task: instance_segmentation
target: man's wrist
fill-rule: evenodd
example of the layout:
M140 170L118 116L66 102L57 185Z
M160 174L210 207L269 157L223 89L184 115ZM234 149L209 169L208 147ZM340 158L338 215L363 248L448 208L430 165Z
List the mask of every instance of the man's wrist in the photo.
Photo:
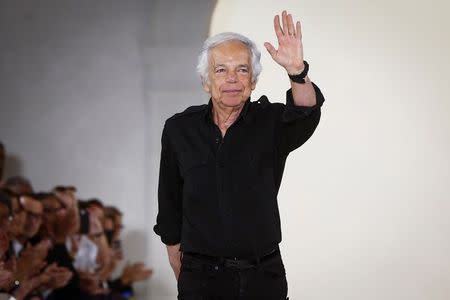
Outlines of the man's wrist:
M298 74L294 74L288 73L288 75L291 81L293 82L300 83L302 84L308 82L306 81L309 69L309 65L305 60L304 62L304 66L303 70L299 73Z
M302 73L306 67L304 62L301 62L303 63L294 66L290 66L286 68L288 75L298 75Z

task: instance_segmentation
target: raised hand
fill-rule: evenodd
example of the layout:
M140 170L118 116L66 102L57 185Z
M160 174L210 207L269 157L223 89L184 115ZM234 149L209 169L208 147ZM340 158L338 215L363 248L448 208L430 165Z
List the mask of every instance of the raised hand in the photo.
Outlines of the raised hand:
M147 279L150 278L153 272L152 270L145 267L144 263L139 262L141 263L137 263L130 265L126 265L122 273L121 278L122 283L126 285L130 284L134 282L142 281Z
M304 68L303 57L303 50L301 26L300 22L298 20L294 26L292 15L283 10L281 17L282 21L282 27L280 24L280 18L277 14L274 18L274 28L278 42L278 50L269 42L263 44L275 62L284 67L289 74L298 74L302 72Z
M65 286L70 280L73 276L73 274L68 268L64 267L60 267L55 263L54 263L46 267L42 275L45 275L46 280L43 280L42 285L43 290L52 289L57 289Z
M79 271L78 273L80 280L80 289L90 295L103 295L109 293L109 289L107 289L100 287L100 282L98 277L95 273L87 272L83 272Z

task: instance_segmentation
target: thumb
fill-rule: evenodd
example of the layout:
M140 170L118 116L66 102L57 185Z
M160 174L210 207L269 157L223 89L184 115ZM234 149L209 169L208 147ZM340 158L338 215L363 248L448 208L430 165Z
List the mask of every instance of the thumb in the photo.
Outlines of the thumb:
M266 42L265 44L264 42L264 45L267 50L273 59L275 57L277 52L273 45L270 43Z

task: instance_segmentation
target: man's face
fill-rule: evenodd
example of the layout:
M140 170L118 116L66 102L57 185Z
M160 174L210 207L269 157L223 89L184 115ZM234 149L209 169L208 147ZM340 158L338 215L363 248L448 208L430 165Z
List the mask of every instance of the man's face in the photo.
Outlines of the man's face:
M61 218L66 216L66 210L62 203L61 202L56 196L53 195L46 198L42 200L44 215L47 222L54 222L58 217L62 217Z
M10 224L9 228L10 232L13 237L17 237L23 234L26 218L26 213L24 209L22 207L19 201L19 197L14 197L11 202L12 209L13 219Z
M8 232L9 226L10 220L9 222L10 213L9 208L1 203L0 204L0 257L1 259L8 249L9 245L9 241Z
M7 229L9 228L10 220L10 218L9 220L11 214L10 213L8 206L7 206L2 203L0 203L0 228L3 229Z
M209 62L208 81L204 85L204 90L210 94L214 103L222 108L229 108L238 107L246 101L255 87L255 83L252 82L251 55L249 49L242 43L238 41L227 41L211 49L209 55Z
M38 231L42 222L43 209L43 205L39 201L28 196L22 196L20 199L23 208L26 212L26 219L24 229L24 235L28 238L33 237Z

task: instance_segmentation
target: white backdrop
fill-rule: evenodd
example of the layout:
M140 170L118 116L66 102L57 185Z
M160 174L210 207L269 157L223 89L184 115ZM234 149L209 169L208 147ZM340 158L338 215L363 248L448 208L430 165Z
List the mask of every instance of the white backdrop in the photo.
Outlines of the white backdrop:
M449 84L450 22L447 14L449 5L444 1L312 1L250 1L218 1L211 25L211 34L226 31L238 31L255 40L263 53L263 71L253 98L265 93L273 101L282 101L289 82L284 72L272 60L263 47L265 41L276 42L272 21L275 14L287 9L302 22L305 58L310 64L310 78L320 86L326 98L320 124L311 140L290 156L279 196L283 233L282 251L284 255L291 299L394 300L450 299L450 164L447 156L450 151Z

